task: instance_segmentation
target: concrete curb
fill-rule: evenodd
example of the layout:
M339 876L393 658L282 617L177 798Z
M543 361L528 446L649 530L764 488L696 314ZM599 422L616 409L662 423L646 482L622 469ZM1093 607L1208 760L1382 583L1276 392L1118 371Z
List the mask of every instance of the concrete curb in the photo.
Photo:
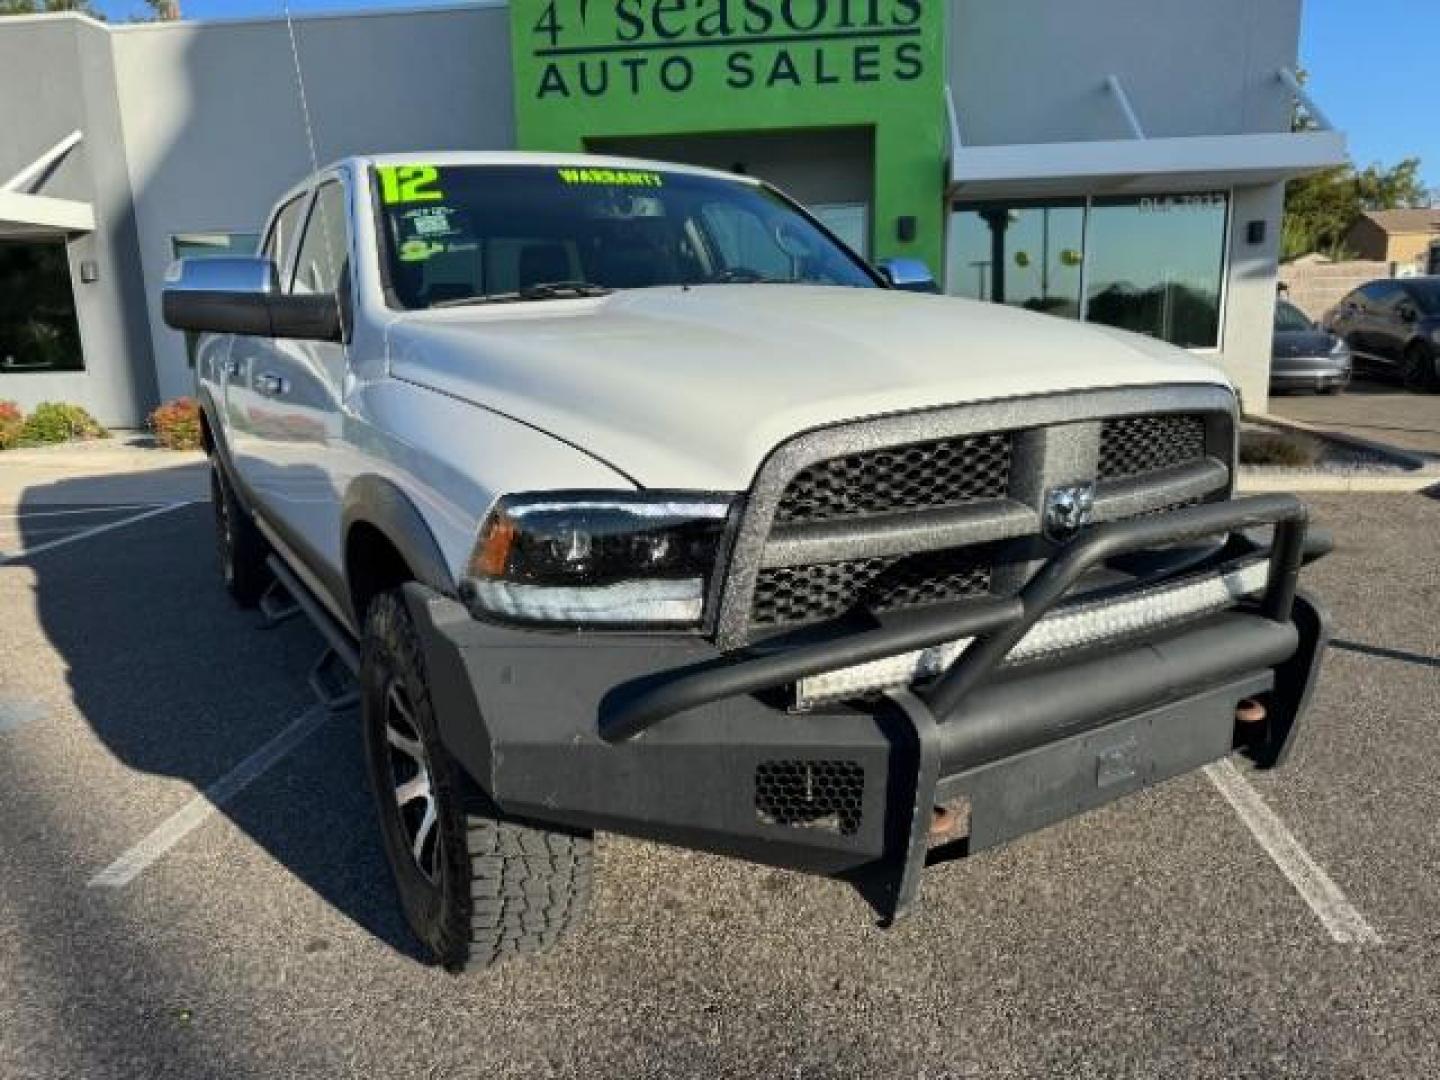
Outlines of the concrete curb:
M1433 488L1440 494L1440 473L1427 471L1417 475L1329 474L1306 474L1280 470L1242 469L1237 476L1237 490L1242 493L1292 492L1397 493L1414 493Z
M1245 414L1243 419L1269 427L1297 431L1387 457L1408 469L1423 469L1436 464L1435 459L1407 450L1363 437L1335 431L1323 426L1266 413Z

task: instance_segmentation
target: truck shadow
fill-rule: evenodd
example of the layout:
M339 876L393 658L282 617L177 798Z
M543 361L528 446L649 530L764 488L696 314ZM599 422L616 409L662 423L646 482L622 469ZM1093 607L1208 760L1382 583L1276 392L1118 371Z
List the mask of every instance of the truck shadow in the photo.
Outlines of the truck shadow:
M33 574L36 611L46 637L65 665L75 706L110 753L135 772L179 778L202 792L317 704L307 682L308 670L324 649L321 637L299 617L270 628L258 612L239 610L225 593L216 569L210 506L202 501L15 561ZM422 958L399 910L376 830L355 709L335 713L296 748L218 809L262 849L350 921L407 957ZM26 509L107 501L107 490L130 491L126 476L83 480L83 498L69 498L70 480L30 488L20 500L20 538L26 547L51 537L26 538ZM315 947L316 930L297 925L295 949ZM182 843L204 842L193 835Z

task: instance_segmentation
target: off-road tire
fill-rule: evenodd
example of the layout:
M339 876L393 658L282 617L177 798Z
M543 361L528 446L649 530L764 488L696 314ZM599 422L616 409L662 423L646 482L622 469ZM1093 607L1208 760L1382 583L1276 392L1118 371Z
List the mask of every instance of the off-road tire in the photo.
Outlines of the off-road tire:
M1434 392L1440 389L1440 377L1437 377L1435 356L1429 348L1420 342L1413 342L1405 350L1402 362L1402 371L1404 384L1408 389L1421 392Z
M212 511L214 515L217 561L224 586L240 608L254 608L271 582L271 574L266 563L269 552L268 545L249 514L237 499L219 460L212 456L210 463L210 482Z
M419 639L399 590L379 594L368 606L362 643L361 704L367 766L379 816L383 843L407 923L439 964L454 973L479 971L511 956L536 953L551 947L581 922L590 896L593 868L593 836L587 832L552 829L502 813L451 757L440 742ZM430 878L412 851L413 840L395 796L396 780L388 736L387 702L392 684L408 698L406 718L423 748L436 815L435 881Z

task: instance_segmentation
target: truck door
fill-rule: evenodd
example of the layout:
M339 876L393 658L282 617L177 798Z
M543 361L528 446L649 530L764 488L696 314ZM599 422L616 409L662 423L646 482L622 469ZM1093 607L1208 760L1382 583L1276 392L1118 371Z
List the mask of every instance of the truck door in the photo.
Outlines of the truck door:
M340 565L340 504L345 482L339 451L347 370L347 346L343 343L302 340L273 341L263 356L257 355L252 376L253 393L263 405L265 424L254 431L255 455L264 471L268 515L286 543L312 568L334 567ZM320 181L305 218L291 274L281 285L290 293L333 296L347 310L351 259L345 186L340 178L331 176ZM341 319L349 326L351 313L344 309Z
M260 441L262 435L273 422L273 410L267 397L256 388L256 375L269 370L282 343L273 339L236 335L222 370L225 425L233 464L246 488L267 502L269 483ZM273 215L260 253L276 265L282 289L292 267L305 211L310 200L307 193L289 200Z

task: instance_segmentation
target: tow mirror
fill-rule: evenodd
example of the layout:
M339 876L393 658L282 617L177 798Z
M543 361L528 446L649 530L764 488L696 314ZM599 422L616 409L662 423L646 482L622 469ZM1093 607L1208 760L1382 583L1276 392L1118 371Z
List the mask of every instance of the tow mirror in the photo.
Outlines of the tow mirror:
M906 258L893 258L879 261L876 265L876 269L892 288L903 291L926 293L939 293L940 289L927 265L922 260Z
M332 294L285 295L279 291L279 276L274 263L266 257L222 257L178 259L167 271L161 309L166 324L179 331L327 341L342 341L342 322L337 297Z

